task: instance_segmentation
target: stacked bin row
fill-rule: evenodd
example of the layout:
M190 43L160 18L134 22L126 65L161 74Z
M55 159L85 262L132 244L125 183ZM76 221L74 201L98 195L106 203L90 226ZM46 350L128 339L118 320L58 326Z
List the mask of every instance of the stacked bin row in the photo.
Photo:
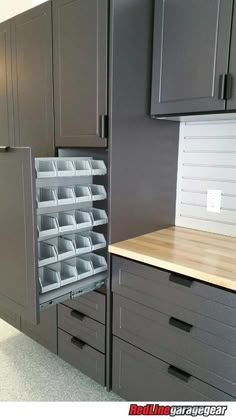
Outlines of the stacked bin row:
M106 240L103 234L91 231L79 234L74 234L65 236L61 236L42 242L38 243L38 247L39 267L55 263L76 256L92 252L106 247Z
M91 176L106 175L107 171L105 164L102 160L89 160L78 158L69 159L65 158L51 159L44 158L46 159L36 159L36 172L37 178L44 178L63 177L86 176Z
M96 274L101 273L107 270L107 262L105 257L99 255L93 254L89 254L79 258L77 257L71 259L64 262L59 262L49 267L41 267L39 270L39 280L41 289L41 293L45 293L50 291L61 287L71 283L79 281L92 276Z
M78 210L74 210L66 212L55 213L51 215L41 215L37 217L37 226L39 239L50 236L55 236L61 233L66 233L72 231L77 231L91 228L96 226L101 225L107 224L108 221L106 211L101 209L92 208L90 209Z
M89 202L93 201L102 200L106 199L106 191L103 185L90 185L88 186L74 185L72 186L65 186L41 188L37 188L37 207L40 208L50 207L54 206L70 204Z

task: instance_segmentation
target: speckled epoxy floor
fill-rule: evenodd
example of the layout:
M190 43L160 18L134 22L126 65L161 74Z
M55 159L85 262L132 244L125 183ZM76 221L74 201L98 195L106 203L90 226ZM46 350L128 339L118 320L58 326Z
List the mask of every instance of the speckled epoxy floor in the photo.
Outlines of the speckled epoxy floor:
M119 397L112 393L108 393L104 388L65 362L61 359L44 348L0 319L0 373L1 377L0 386L0 401L122 401Z

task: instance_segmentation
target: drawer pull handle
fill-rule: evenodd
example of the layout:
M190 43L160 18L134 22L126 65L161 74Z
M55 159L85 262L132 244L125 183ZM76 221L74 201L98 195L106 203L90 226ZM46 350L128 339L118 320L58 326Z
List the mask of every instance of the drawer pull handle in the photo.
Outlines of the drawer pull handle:
M178 284L182 286L190 288L192 286L193 280L192 280L188 278L183 276L184 277L176 276L175 274L171 274L169 278L170 281L174 283Z
M71 316L76 319L80 321L84 321L83 320L85 317L86 316L77 311L73 310L71 312Z
M191 375L187 373L182 370L177 368L174 366L170 365L168 368L168 373L185 382L188 382L191 377Z
M169 324L174 327L182 330L186 332L190 333L191 330L193 326L192 325L185 322L177 319L173 317L172 316L169 320Z
M78 339L79 338L73 337L71 339L71 343L77 347L82 350L85 345L85 343Z

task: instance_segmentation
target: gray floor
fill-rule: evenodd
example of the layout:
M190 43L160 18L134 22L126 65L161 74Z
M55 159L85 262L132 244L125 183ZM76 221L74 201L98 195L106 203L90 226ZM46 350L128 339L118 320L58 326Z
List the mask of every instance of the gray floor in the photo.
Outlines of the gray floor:
M104 388L62 360L57 356L51 353L38 344L0 319L0 370L1 374L0 389L0 401L120 401L120 398L112 393L108 393Z

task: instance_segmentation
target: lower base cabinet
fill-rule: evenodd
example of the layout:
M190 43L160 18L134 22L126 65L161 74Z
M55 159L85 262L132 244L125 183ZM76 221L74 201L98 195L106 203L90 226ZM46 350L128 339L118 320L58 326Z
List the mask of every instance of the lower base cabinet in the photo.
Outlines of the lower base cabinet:
M20 330L21 326L21 321L20 317L16 315L16 314L10 311L9 310L2 307L0 307L0 318L4 320L4 321L8 323L17 329Z
M40 324L37 325L33 325L23 320L21 322L21 331L28 336L52 352L57 354L57 304L48 309L43 311L40 316Z
M129 401L221 401L234 400L232 397L201 381L192 376L188 376L179 370L127 343L113 336L113 373L112 390L123 398Z
M78 369L86 375L90 377L105 387L105 355L73 336L62 330L58 329L58 354L61 358L69 363Z

